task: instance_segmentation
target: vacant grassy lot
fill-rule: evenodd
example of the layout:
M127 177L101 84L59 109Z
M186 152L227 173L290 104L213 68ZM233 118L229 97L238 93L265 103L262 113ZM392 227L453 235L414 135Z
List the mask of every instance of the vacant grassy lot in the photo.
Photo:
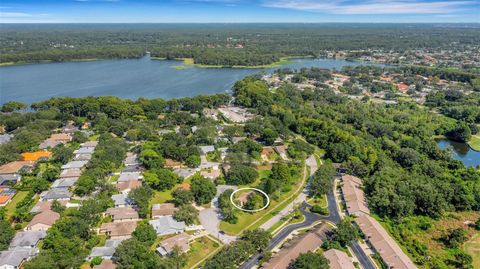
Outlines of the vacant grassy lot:
M203 236L193 241L190 245L190 249L188 252L188 262L185 268L191 268L199 262L205 258L219 250L221 246L206 236Z
M15 196L14 196L9 204L5 206L6 210L6 214L7 218L11 217L14 213L15 211L16 205L28 195L28 191L20 191L18 192L17 192Z

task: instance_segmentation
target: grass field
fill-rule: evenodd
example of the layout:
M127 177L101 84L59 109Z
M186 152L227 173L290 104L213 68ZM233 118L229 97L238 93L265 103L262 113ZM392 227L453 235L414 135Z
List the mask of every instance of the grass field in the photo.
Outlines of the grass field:
M9 204L5 206L6 210L6 214L7 218L11 217L14 214L15 210L17 204L28 195L28 191L20 191L18 192L17 192L15 196L14 196Z
M480 233L478 233L472 237L469 241L465 243L463 247L464 251L471 255L473 259L473 268L480 268Z
M206 236L205 236L198 238L191 243L190 245L190 249L188 253L188 262L185 268L192 268L199 262L205 258L219 250L221 246Z
M173 199L171 192L172 191L162 191L164 192L155 191L153 196L150 201L151 204L159 204L164 203L168 201Z
M480 135L477 134L477 135L472 136L470 140L469 142L468 140L468 144L473 150L477 151L480 151Z

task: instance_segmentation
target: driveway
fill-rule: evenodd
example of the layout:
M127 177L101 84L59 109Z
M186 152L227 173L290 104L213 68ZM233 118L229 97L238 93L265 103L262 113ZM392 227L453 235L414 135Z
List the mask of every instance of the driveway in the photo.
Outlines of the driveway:
M237 186L219 185L217 188L217 194L212 201L211 206L212 207L204 209L199 212L199 218L202 225L211 235L217 238L221 241L226 244L236 240L237 237L224 234L221 233L219 227L221 220L221 216L217 207L217 202L219 195L229 188L234 190L238 188Z

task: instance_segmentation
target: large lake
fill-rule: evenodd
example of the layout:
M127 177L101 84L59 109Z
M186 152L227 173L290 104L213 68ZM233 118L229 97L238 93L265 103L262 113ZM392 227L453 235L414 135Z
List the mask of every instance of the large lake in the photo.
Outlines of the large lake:
M151 60L148 56L140 59L106 60L87 62L72 62L37 64L0 67L0 104L13 100L30 103L47 99L52 97L67 96L75 97L111 95L123 98L135 99L139 97L168 99L199 95L200 94L211 94L229 91L234 83L246 76L259 72L271 72L277 68L262 69L204 68L190 67L180 70L174 67L184 65L179 61ZM315 67L339 69L347 65L355 66L361 63L330 59L294 59L292 63L282 66L290 68Z
M472 150L466 143L462 143L446 139L442 139L436 142L441 149L450 149L452 153L452 157L457 160L459 160L463 162L465 166L471 166L475 167L480 165L480 152Z

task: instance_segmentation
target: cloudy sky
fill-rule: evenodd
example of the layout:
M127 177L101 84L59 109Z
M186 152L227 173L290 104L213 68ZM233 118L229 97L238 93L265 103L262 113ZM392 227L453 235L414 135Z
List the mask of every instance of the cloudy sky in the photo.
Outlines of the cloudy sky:
M121 22L150 22L154 23L183 22L391 22L395 23L404 22L480 22L480 0L331 0L55 0L0 0L0 23L30 23L69 22L78 23L87 22L98 23Z

